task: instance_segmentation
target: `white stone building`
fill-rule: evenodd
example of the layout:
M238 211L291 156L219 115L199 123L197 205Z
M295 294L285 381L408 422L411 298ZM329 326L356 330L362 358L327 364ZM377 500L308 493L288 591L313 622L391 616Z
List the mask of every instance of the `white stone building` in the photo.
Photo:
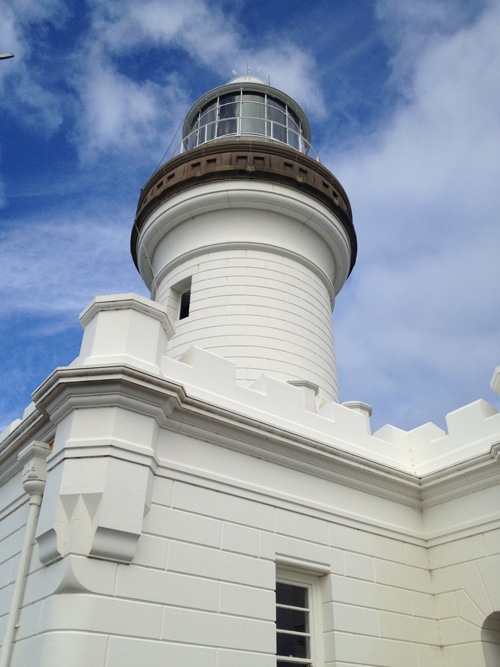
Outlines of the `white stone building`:
M291 98L253 77L240 77L202 97L191 109L184 125L184 150L155 173L142 191L132 237L133 259L151 291L151 300L131 294L97 297L80 316L84 330L80 356L69 367L59 368L33 393L33 404L0 437L0 637L5 637L0 667L133 667L235 667L491 667L500 665L500 414L482 399L447 416L448 434L431 423L406 433L389 425L372 435L369 406L362 403L339 404L331 319L333 304L355 261L356 241L348 198L334 176L310 156L308 118ZM500 367L493 376L492 388L500 393Z

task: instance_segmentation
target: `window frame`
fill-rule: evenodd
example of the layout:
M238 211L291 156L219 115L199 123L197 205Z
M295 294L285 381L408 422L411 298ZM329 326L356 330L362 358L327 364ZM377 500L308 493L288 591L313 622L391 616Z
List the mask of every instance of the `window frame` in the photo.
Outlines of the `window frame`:
M278 566L276 573L276 582L307 589L307 635L309 639L309 657L299 658L278 655L276 645L276 667L288 667L288 665L295 665L305 667L323 667L323 638L321 618L322 611L321 606L321 577L316 574L293 568ZM276 638L280 632L276 626ZM275 600L276 610L279 603Z
M193 293L192 280L192 276L187 276L187 277L179 281L168 289L166 303L167 311L172 321L178 324L188 320L190 315L191 315L193 303L192 299ZM183 309L183 299L188 301L187 308L187 314Z

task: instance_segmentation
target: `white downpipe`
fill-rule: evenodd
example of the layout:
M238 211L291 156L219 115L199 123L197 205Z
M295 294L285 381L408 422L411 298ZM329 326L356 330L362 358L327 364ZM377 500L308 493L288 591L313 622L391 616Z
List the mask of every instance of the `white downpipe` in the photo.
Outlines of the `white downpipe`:
M33 548L36 528L46 480L46 458L51 449L44 443L34 442L22 451L18 458L25 463L23 471L23 488L29 495L29 510L22 549L10 607L0 661L0 667L9 667L13 645L18 625L18 619L23 600L28 570Z

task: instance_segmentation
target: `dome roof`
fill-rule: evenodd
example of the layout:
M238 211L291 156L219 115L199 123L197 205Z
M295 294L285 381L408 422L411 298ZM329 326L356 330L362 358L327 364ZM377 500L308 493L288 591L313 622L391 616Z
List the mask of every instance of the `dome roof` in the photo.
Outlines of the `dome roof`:
M263 79L259 77L252 75L249 74L245 75L238 75L228 81L228 84L237 83L243 83L252 82L266 85L270 85Z

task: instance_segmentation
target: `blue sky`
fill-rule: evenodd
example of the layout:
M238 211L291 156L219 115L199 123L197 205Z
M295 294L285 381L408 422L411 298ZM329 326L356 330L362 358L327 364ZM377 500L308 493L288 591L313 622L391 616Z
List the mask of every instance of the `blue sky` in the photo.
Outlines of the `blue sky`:
M4 0L0 25L0 51L13 51L15 59L0 61L0 428L21 415L33 391L55 367L68 364L78 353L81 336L78 314L95 295L132 292L148 295L129 256L129 237L140 189L170 147L179 142L178 129L188 108L201 94L249 68L299 101L310 118L313 143L323 162L343 183L353 208L359 244L358 264L338 298L334 318L341 400L359 400L372 404L374 429L388 422L406 430L431 420L443 427L446 413L481 397L500 408L499 399L488 387L493 370L500 362L500 39L500 3L488 0L257 0L135 0Z

